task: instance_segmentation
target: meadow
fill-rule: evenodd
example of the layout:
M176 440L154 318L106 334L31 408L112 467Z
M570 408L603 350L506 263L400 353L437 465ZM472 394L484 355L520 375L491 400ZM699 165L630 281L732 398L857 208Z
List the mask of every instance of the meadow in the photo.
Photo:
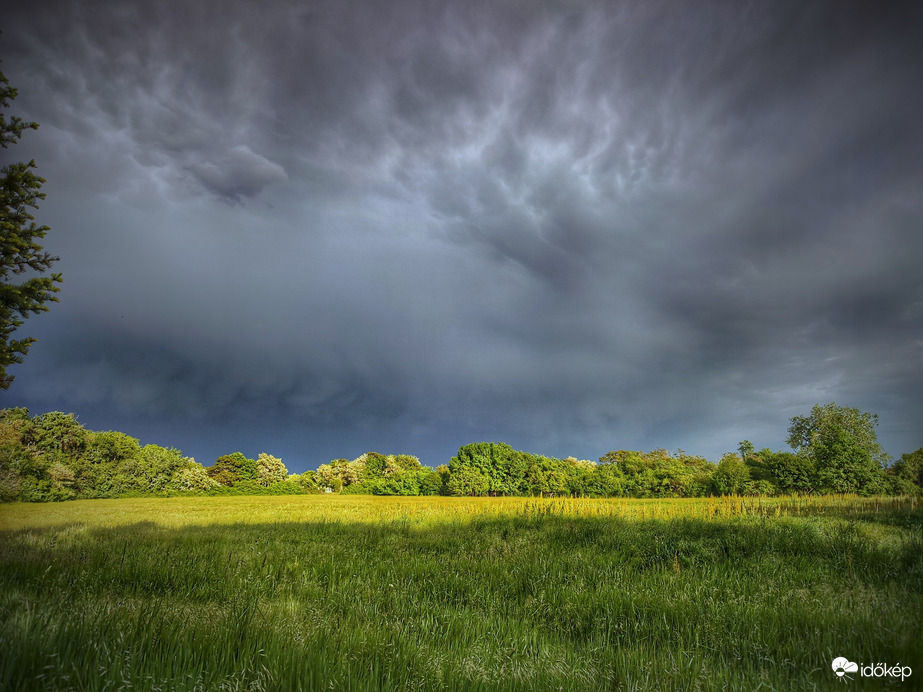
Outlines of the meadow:
M147 498L0 505L0 690L441 690L706 690L881 689L886 681L853 675L846 688L830 667L833 659L908 666L914 671L904 682L888 679L892 689L921 689L923 666L923 507L911 498L808 497L647 500L339 496L341 495Z

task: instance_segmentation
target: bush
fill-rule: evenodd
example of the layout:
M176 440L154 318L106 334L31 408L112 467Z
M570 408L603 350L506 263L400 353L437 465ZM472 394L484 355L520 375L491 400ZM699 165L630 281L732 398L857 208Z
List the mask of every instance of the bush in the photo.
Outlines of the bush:
M208 496L239 496L262 495L299 495L310 494L296 482L287 481L278 481L268 486L264 486L257 481L251 480L240 482L231 487L219 485L203 493Z

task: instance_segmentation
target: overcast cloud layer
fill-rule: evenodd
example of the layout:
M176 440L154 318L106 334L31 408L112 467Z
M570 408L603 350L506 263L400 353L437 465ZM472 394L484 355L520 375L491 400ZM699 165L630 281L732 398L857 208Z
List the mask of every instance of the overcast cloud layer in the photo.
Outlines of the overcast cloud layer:
M783 448L789 419L829 400L879 413L884 449L896 457L923 445L923 176L921 16L914 3L792 2L358 2L120 1L7 3L0 20L2 69L20 93L12 111L42 125L3 155L36 160L48 184L38 220L53 227L45 247L61 256L62 301L19 331L39 338L1 403L74 412L91 429L121 429L148 442L176 446L207 465L228 451L275 453L296 471L369 450L413 453L435 467L466 442L501 439L527 451L594 459L612 449L682 448L715 459L747 437L759 447Z

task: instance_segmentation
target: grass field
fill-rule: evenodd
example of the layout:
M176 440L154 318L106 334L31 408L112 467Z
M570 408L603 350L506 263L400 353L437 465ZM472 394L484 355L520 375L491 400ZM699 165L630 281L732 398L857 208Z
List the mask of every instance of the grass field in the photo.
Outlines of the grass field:
M882 689L884 678L839 680L829 665L839 655L861 664L909 665L912 675L889 689L921 689L923 660L923 508L908 499L851 498L652 500L568 500L513 498L390 498L331 495L105 500L0 507L0 689L175 690L605 689L626 690Z

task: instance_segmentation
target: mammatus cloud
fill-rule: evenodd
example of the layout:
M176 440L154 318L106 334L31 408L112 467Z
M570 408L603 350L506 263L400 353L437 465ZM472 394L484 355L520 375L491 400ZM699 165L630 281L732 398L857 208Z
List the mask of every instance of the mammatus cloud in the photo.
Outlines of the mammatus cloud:
M593 459L612 448L681 447L716 458L747 436L759 446L782 447L788 419L830 399L879 412L886 449L896 454L919 447L923 283L916 265L923 254L918 79L923 61L912 30L918 11L907 3L872 9L858 2L683 5L677 2L582 3L566 7L529 3L331 2L308 5L156 2L86 6L63 1L41 14L13 7L0 50L24 115L43 125L23 147L49 181L42 215L66 279L61 306L35 320L41 340L17 376L23 404L90 411L98 428L115 417L138 430L189 429L176 444L203 459L229 450L198 450L234 429L242 439L263 439L271 429L280 446L332 449L345 438L362 450L390 444L438 463L471 439L502 439L535 451Z
M221 199L230 202L240 202L245 198L254 197L266 187L275 183L285 182L288 178L283 167L252 151L245 145L240 145L233 148L222 156L213 161L189 164L188 169L202 185Z

